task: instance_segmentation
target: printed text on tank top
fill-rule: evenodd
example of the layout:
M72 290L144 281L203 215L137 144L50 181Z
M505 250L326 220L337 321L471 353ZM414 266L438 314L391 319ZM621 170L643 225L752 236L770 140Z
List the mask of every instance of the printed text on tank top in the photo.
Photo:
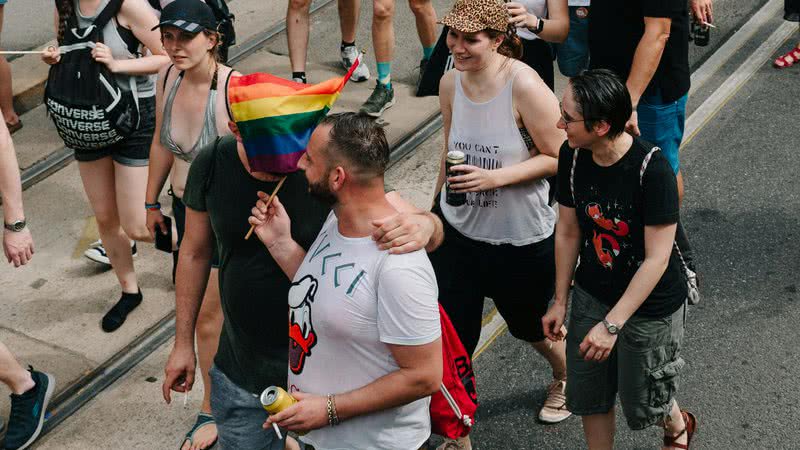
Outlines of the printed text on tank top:
M465 91L471 87L462 85L464 78L460 72L455 72L455 89L452 102L452 115L448 138L448 150L459 150L465 154L466 164L490 170L508 167L527 161L537 153L536 147L527 142L523 135L522 120L514 105L514 81L524 70L531 70L521 63L513 62L506 81L496 92L487 91L483 93L471 92L471 99ZM449 206L441 196L440 203L444 217L456 230L470 239L495 244L528 245L545 239L552 234L555 223L555 213L547 201L549 188L545 180L537 179L484 191L467 193L467 202L461 206Z
M209 90L205 110L203 117L203 124L198 136L193 146L187 150L183 150L179 145L174 142L171 132L172 128L172 109L179 87L184 76L184 70L178 74L165 99L162 123L160 134L160 140L163 145L178 157L187 162L191 162L201 148L211 142L218 136L216 122L216 101L219 67L217 66L214 71ZM168 77L169 68L165 77Z

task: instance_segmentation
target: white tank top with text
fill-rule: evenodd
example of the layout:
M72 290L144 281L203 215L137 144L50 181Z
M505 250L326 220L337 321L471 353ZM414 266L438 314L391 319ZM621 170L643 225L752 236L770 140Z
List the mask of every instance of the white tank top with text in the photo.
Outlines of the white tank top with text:
M508 244L523 246L544 240L553 233L556 220L556 213L548 204L549 186L545 179L540 179L467 195L467 203L461 206L449 206L445 200L445 191L443 187L440 203L445 219L457 230L468 238L493 244ZM458 150L465 153L467 164L491 170L511 166L530 159L531 155L524 142L514 118L512 93L513 81L519 71L517 70L496 97L486 102L476 103L467 98L462 88L460 72L456 72L448 150Z

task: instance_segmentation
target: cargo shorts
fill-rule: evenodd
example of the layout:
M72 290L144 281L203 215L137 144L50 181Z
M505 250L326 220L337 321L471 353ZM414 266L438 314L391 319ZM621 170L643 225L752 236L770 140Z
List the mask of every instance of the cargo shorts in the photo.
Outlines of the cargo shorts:
M618 394L624 415L630 429L639 430L659 423L669 414L678 385L680 373L685 364L680 354L684 332L686 308L685 302L674 314L658 319L634 316L630 318L621 330L616 343L608 359L603 362L587 361L580 355L579 346L590 330L606 316L610 308L576 285L573 291L571 311L567 337L567 384L566 389L567 409L578 416L608 413L613 408Z

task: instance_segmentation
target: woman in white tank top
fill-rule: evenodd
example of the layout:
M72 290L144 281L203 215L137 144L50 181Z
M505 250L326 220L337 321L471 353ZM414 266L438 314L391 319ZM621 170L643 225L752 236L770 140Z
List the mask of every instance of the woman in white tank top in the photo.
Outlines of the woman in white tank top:
M491 0L459 0L441 22L450 27L447 44L453 56L455 68L444 75L440 84L440 102L448 151L458 150L466 155L466 164L453 167L453 172L445 181L444 158L436 189L441 192L433 208L445 221L444 243L430 257L436 271L441 303L450 317L469 354L475 351L480 332L484 297L492 298L513 336L528 342L551 363L555 378L548 389L547 399L539 415L541 420L553 423L566 419L564 390L566 377L565 350L563 342L550 346L545 342L541 321L554 290L554 229L556 216L548 201L548 185L545 178L556 174L558 149L566 137L556 126L559 116L559 101L534 70L520 61L521 45L504 4ZM453 206L446 202L446 189L467 194L466 204ZM468 439L445 443L470 449Z

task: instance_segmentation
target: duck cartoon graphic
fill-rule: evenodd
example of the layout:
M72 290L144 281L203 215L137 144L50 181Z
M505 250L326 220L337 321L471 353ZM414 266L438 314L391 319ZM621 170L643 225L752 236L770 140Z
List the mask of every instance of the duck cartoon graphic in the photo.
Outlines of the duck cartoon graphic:
M318 288L318 282L312 275L307 275L291 285L288 293L289 311L289 362L290 370L295 374L300 374L303 370L306 358L311 355L311 350L316 343L317 337L313 327L312 317L312 304Z

